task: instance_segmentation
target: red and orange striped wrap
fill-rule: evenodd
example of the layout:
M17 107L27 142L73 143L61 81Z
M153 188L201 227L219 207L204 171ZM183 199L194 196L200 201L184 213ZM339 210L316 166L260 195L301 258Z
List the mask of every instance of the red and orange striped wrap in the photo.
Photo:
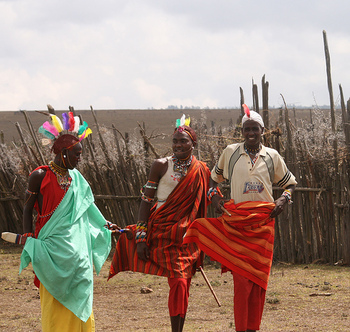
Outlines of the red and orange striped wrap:
M124 232L118 240L109 273L109 278L122 271L132 271L174 278L191 278L195 273L196 269L201 263L201 252L195 243L183 244L183 237L187 231L191 223L197 218L206 217L207 200L206 195L208 187L210 172L206 165L194 157L187 174L178 184L168 197L166 202L156 210L154 205L152 209L148 222L147 244L150 252L150 259L146 263L137 257L135 238L136 225L128 226L133 231L134 239L128 240Z
M274 203L255 201L248 201L235 204L232 199L223 206L231 213L231 217L225 214L218 218L201 218L192 223L184 238L184 243L197 243L200 249L213 259L221 263L223 272L230 270L239 274L247 278L260 286L266 290L272 261L274 237L274 219L270 219L270 214L275 205Z

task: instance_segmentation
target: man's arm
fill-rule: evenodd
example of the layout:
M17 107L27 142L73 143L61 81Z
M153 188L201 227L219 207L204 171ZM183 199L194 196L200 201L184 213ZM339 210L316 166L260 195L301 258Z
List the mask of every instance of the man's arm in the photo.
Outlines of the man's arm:
M144 197L146 200L142 199L140 205L138 213L138 222L144 223L147 226L148 219L150 215L150 212L155 194L157 189L150 188L150 185L148 189L147 187L144 188L143 193ZM154 188L158 186L160 180L166 172L168 166L167 159L163 158L164 159L158 159L152 164L149 175L148 182L154 183ZM139 258L145 261L149 260L149 250L146 244L147 243L143 241L137 243L137 253ZM148 199L150 199L150 202L145 201Z
M45 170L40 169L35 171L29 176L28 183L28 188L25 194L25 200L23 212L23 233L33 233L33 211L35 203L40 195L40 191L41 183L46 173Z

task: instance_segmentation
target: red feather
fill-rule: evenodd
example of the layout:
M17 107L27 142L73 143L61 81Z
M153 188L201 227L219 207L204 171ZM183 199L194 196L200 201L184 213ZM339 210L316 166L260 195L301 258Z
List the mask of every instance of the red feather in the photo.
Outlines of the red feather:
M243 106L244 111L248 118L250 118L250 110L246 104L241 105Z
M73 131L74 129L75 121L74 117L73 112L69 112L68 115L69 113L69 131Z

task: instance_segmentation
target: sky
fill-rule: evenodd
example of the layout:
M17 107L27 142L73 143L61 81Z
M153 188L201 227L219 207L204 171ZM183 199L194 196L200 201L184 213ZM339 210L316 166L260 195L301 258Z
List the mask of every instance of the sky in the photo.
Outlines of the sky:
M261 99L261 81L264 74L269 84L269 106L274 109L283 105L282 95L289 106L329 105L323 36L323 30L326 31L330 55L335 104L339 104L339 83L342 87L346 101L350 96L350 1L346 0L244 0L126 0L0 0L0 111L47 109L45 105L50 104L57 110L67 110L69 106L80 109L121 109L167 108L171 105L179 107L221 108L240 107L240 87L244 92L246 104L252 105L252 83L257 84Z

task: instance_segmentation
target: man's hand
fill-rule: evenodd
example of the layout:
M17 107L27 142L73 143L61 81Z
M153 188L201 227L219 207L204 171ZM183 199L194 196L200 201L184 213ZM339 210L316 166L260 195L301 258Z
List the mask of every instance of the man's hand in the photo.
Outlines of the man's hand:
M275 203L275 207L271 213L270 216L272 218L274 218L280 214L284 209L287 204L287 198L283 196L281 196L273 203Z
M123 233L125 233L128 240L132 240L133 238L133 234L131 229L127 228L122 229L122 228L117 225L112 223L108 221L107 224L108 229L111 230L112 234L113 235L118 238Z
M224 204L230 199L225 199L222 197L218 195L214 195L211 200L216 213L220 214L225 213L231 216L228 212L224 207Z
M137 252L138 258L144 261L148 261L149 259L149 250L147 244L144 242L141 242L137 243Z

